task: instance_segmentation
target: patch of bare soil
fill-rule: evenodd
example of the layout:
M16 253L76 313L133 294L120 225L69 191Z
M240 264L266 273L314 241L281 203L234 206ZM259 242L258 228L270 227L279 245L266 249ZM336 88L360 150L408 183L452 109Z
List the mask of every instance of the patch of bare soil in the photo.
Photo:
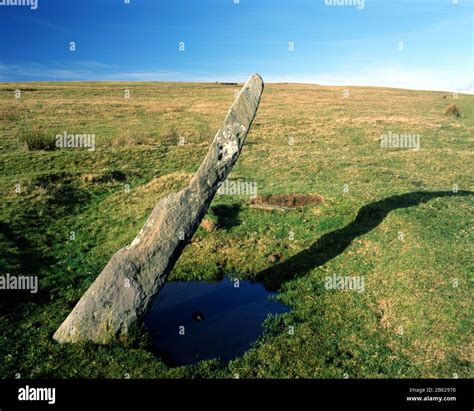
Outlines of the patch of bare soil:
M286 194L274 195L258 196L251 198L250 202L250 206L256 208L270 209L287 208L292 208L303 207L309 205L319 204L324 201L324 197L318 194L311 193L309 194Z

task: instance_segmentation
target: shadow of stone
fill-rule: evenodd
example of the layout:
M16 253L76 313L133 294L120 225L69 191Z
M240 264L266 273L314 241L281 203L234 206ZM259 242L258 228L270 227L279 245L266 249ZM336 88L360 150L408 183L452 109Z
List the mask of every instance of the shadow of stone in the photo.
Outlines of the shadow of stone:
M241 224L241 220L239 216L241 209L241 204L224 205L226 204L220 204L211 207L212 213L216 216L217 220L217 228L228 229L237 226Z
M344 252L356 238L369 232L378 226L391 211L416 206L429 201L434 198L468 196L474 194L470 191L460 191L455 194L451 191L441 191L429 192L421 191L392 196L366 205L361 208L353 222L340 229L323 235L308 248L298 253L279 264L265 269L257 274L256 280L261 281L269 290L279 290L284 283L293 279L306 275L309 271L326 263Z
M47 196L41 201L33 201L33 198L26 198L19 202L16 210L8 222L0 221L0 275L4 276L8 273L12 276L38 276L41 283L42 272L57 263L57 259L54 255L52 248L63 236L58 225L68 215L75 212L90 199L90 195L83 190L74 186L66 176L56 174L42 177L35 182L36 186L47 189ZM42 303L50 300L51 290L39 286L37 293L32 293L28 290L0 290L0 307L4 313L13 316L19 316L22 310L20 304L26 302ZM57 230L51 229L56 226Z
M44 253L44 250L40 249L24 236L13 230L10 225L0 220L0 260L2 263L2 271L0 275L5 276L7 273L13 276L37 276L42 269L55 263L56 259ZM39 288L37 292L33 294L27 290L0 290L0 307L3 313L9 312L23 302L30 301L40 302L48 300L48 292Z

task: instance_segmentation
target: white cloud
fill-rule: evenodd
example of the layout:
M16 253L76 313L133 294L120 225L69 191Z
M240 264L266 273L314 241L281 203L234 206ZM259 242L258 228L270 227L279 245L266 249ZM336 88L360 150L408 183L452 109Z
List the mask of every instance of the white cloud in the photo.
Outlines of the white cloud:
M472 71L453 68L445 70L439 68L422 70L399 66L383 66L376 68L369 68L365 70L352 70L348 72L330 73L272 75L261 72L265 82L269 83L276 82L301 83L343 86L366 86L385 87L420 90L430 90L450 92L456 91L474 95L474 81L472 75ZM51 68L44 65L35 64L13 65L0 63L0 81L5 82L13 79L21 79L18 81L34 81L38 80L61 81L69 80L86 81L157 81L236 82L244 82L251 73L242 74L208 75L198 75L173 71L162 70L142 71L115 71L118 66L92 61L78 61L75 66L65 68L61 65Z
M42 65L26 63L28 64L6 64L0 63L0 81L6 82L7 81L12 81L12 78L21 79L20 81L37 81L41 79L54 80L60 81L63 80L85 80L91 75L91 71L85 68L81 69L50 68Z
M183 76L179 72L165 71L133 71L129 72L125 72L111 73L104 76L104 80L119 81L182 81Z
M432 69L425 70L402 67L388 66L389 67L369 68L364 71L352 71L348 73L325 73L310 75L296 75L268 76L264 79L268 82L289 82L347 86L371 86L421 90L448 91L452 92L456 91L470 94L474 92L473 88L472 71L469 70L463 71Z

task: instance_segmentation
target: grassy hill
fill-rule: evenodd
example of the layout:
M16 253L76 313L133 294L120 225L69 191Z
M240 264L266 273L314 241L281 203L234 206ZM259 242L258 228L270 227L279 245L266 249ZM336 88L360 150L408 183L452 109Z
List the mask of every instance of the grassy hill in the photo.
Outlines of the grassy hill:
M309 377L316 378L401 377L469 377L472 352L473 194L472 174L474 123L474 96L393 89L350 87L346 98L343 87L285 84L266 84L259 111L231 179L257 183L258 195L318 193L325 201L286 211L270 211L249 207L249 196L217 195L206 217L218 226L212 233L200 228L173 271L169 279L216 279L225 275L257 279L280 292L278 299L291 306L292 312L267 320L265 335L244 356L224 366L213 360L186 367L169 368L147 350L147 338L132 346L59 345L50 338L114 252L132 241L158 198L184 187L196 170L240 86L196 83L4 83L0 85L0 187L2 198L0 221L0 275L39 275L39 293L0 291L0 377L49 377L211 377ZM96 149L54 149L54 135L65 132L95 134ZM382 133L420 134L421 149L381 149L379 142ZM328 290L325 286L326 277L335 275L364 277L364 292ZM445 109L455 102L462 116L445 116ZM267 258L276 254L279 261Z

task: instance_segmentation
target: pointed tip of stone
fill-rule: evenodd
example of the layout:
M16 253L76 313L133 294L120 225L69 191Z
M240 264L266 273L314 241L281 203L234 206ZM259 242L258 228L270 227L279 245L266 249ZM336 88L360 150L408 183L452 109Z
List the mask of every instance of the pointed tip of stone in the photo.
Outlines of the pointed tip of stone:
M259 73L254 73L254 74L250 76L249 81L255 81L261 84L262 88L264 84L264 83L263 79Z

